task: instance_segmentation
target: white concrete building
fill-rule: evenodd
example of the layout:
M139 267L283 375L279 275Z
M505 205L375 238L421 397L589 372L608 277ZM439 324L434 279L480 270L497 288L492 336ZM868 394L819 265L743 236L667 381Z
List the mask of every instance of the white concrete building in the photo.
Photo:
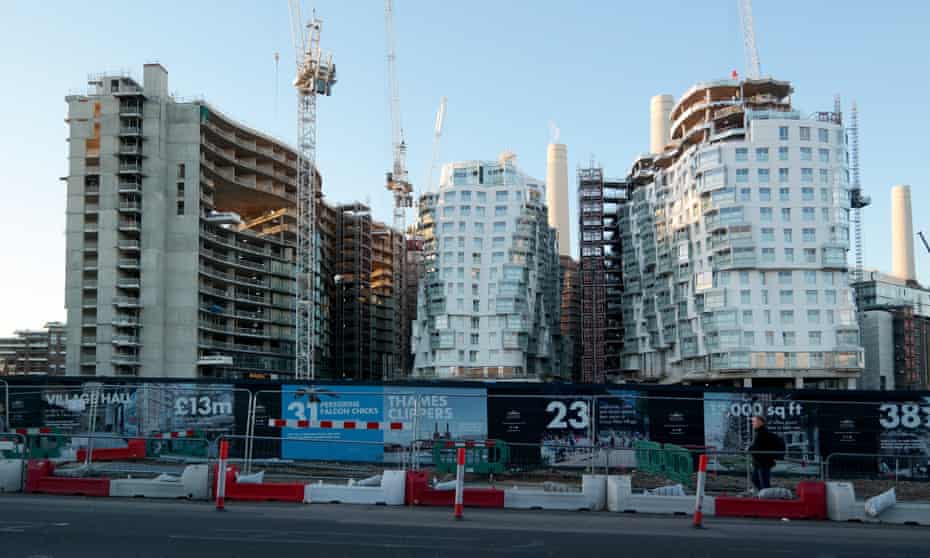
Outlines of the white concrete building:
M425 274L419 285L417 315L413 327L414 377L450 379L531 379L560 375L556 342L559 331L559 266L555 230L548 225L544 184L523 174L516 166L512 154L504 154L499 161L473 161L445 164L438 191L427 195L420 200L419 230L424 239Z
M840 114L822 113L807 116L791 106L791 84L771 79L741 81L724 80L694 85L671 109L669 143L659 152L639 157L633 166L631 202L621 207L624 296L624 367L643 380L666 382L795 385L853 387L864 363L847 269L850 197L845 136Z

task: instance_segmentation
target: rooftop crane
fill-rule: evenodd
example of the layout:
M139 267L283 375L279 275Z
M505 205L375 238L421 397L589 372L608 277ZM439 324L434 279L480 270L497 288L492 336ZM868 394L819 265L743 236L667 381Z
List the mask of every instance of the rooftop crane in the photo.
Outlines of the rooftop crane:
M755 39L754 24L752 13L752 6L751 0L739 0L739 9L743 33L744 43L744 52L746 59L746 73L748 78L753 79L759 79L761 75L759 57Z
M399 92L396 73L396 57L394 31L394 11L393 0L385 0L385 18L389 107L390 111L393 155L392 170L386 173L386 188L393 194L394 202L394 221L393 225L396 230L403 232L405 225L405 212L407 208L412 207L412 187L409 181L406 166L406 149L401 122L400 103Z
M447 103L447 97L443 96L441 98L439 107L437 111L434 132L431 161L428 176L427 189L432 189L434 185L433 180L438 162L440 151L441 138L443 130Z
M314 15L306 24L303 20L299 0L289 0L291 31L295 49L296 75L293 84L297 92L298 109L297 114L298 141L297 182L297 249L295 283L296 288L295 379L315 379L315 312L316 296L314 275L315 271L315 193L317 189L316 178L316 105L318 95L329 96L336 81L336 70L331 54L322 52L320 45L322 21Z

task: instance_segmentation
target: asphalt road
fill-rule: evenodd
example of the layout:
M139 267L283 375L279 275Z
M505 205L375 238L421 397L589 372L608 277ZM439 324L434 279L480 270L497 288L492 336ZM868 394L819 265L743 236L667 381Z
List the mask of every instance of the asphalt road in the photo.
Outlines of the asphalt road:
M33 495L0 495L0 556L14 558L233 557L344 556L399 557L476 556L669 557L835 558L876 556L910 558L928 555L930 528L808 522L708 519L705 531L690 528L690 518L619 515L605 512L556 512L466 509L464 521L453 521L451 510L432 508L396 508L338 505L301 505L229 503L225 512L217 512L208 503L60 497Z

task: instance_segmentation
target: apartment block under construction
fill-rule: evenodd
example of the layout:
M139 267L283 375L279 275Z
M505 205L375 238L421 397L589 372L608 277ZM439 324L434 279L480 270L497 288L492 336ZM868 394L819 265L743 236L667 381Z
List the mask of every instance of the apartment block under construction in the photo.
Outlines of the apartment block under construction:
M297 153L285 143L241 124L202 100L182 101L168 95L167 71L158 64L145 65L142 84L125 75L92 76L87 94L68 96L69 150L66 297L68 315L67 374L72 375L175 377L274 377L291 375L294 363L294 265ZM325 347L326 297L316 296L316 347ZM322 350L316 352L319 367L327 354ZM318 288L323 288L322 271L317 268Z

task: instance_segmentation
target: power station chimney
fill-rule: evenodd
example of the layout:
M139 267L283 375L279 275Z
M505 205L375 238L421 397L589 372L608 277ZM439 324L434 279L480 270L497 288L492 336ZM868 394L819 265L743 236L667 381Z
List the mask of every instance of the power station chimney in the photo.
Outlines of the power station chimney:
M910 185L897 185L892 187L891 194L892 248L892 275L905 281L911 282L916 281L916 276L914 254L914 235L913 228L910 189Z
M652 96L650 104L650 153L662 153L670 140L670 117L674 103L673 96L666 94Z
M546 199L548 210L548 219L549 225L557 230L558 238L559 254L571 257L572 250L568 201L568 183L567 148L565 144L549 143L547 150Z

